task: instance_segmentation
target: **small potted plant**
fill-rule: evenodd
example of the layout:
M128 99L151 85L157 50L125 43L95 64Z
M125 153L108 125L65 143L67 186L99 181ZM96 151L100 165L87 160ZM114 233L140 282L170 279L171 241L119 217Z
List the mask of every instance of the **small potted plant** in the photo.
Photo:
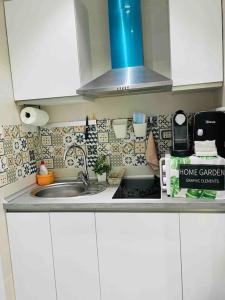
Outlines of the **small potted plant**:
M102 155L98 157L94 165L93 171L94 171L97 176L98 180L98 182L106 182L106 176L107 174L111 169L110 165L107 162L107 157L104 155Z

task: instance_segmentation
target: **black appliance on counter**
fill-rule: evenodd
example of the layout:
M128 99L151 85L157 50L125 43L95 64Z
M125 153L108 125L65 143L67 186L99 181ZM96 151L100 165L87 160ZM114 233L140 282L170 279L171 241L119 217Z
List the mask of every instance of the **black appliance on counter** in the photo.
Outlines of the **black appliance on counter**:
M172 142L171 155L174 156L179 157L183 157L188 156L192 154L191 150L191 144L190 140L188 116L181 110L179 110L173 114L172 119Z
M123 178L119 187L113 197L113 199L132 198L159 199L161 198L161 195L160 180L159 178L155 176L156 177L142 178Z
M195 114L194 118L194 122L193 135L194 141L198 141L215 140L216 142L217 149L218 155L219 155L224 158L225 158L225 113L220 111L210 111L208 112L199 112Z

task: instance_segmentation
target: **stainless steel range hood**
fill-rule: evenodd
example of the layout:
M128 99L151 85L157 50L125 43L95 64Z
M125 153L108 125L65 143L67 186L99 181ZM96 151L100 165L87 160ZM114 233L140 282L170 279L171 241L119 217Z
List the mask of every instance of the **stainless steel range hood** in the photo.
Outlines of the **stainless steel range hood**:
M142 67L131 67L127 68L113 69L92 81L77 91L81 95L93 97L101 97L117 95L123 95L128 94L153 92L165 91L171 90L172 85L172 81L168 78L158 73L141 66Z
M111 70L90 82L76 91L78 94L91 97L101 97L127 94L163 91L171 90L172 84L172 80L154 71L148 69L144 66L142 32L141 9L141 5L140 0L108 0L109 17L110 39L111 50L112 70Z

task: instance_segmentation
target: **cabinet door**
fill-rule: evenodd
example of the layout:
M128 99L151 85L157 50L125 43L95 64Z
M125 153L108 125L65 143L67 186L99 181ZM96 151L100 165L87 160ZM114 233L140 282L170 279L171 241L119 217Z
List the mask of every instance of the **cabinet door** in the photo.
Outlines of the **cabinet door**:
M181 248L183 277L183 286L184 300L221 300L225 299L225 214L181 214Z
M8 213L7 217L10 246L14 279L16 298L18 300L39 300L41 299L56 300L56 295L54 273L52 253L51 239L49 219L49 215L46 213Z
M170 28L171 50L171 59L172 77L174 86L191 85L206 83L223 82L223 50L222 41L222 19L221 0L169 0Z
M135 300L139 299L144 300L154 299L161 300L182 300L180 254L179 231L179 216L176 214L154 214L140 213L136 214L120 213L96 213L97 235L100 269L100 280L101 284L102 300Z
M89 300L100 300L99 283L98 264L95 225L94 213L51 213L51 224L53 248L56 280L57 292L58 300L72 300L76 299Z
M74 8L74 0L14 0L5 2L5 10L9 49L15 100L20 100L44 98L59 97L76 95L75 91L80 85L78 55L75 17Z

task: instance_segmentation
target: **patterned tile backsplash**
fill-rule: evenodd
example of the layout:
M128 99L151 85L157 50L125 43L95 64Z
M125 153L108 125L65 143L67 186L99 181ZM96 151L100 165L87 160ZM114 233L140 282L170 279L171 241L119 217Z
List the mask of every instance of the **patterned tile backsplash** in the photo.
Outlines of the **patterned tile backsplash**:
M26 177L37 172L37 162L39 162L41 158L40 137L39 130L35 129L31 131L27 130L25 126L19 125L14 125L10 126L0 126L0 187L13 183Z
M145 157L147 139L150 131L152 130L158 149L159 157L168 152L171 145L171 115L159 115L153 117L148 124L146 137L142 138L136 138L133 131L132 120L128 118L128 129L126 139L117 139L111 125L111 120L97 120L95 125L90 125L89 130L89 138L85 140L85 126L76 126L58 127L53 127L48 126L38 129L28 130L24 125L0 126L0 187L13 183L30 175L36 173L40 160L44 159L49 169L60 168L78 168L84 166L84 157L79 149L71 150L64 162L65 149L73 143L81 146L87 154L88 166L92 168L99 154L103 154L107 155L112 166L145 166L147 163Z
M84 166L84 160L82 154L79 150L72 150L68 155L65 162L64 162L63 158L66 148L70 145L74 143L82 147L87 154L88 166L92 168L98 156L102 154L108 155L111 165L115 167L120 166L143 166L147 165L145 157L147 139L150 131L153 132L158 149L159 156L161 156L168 152L171 145L171 115L160 115L152 118L151 123L149 121L147 130L146 137L142 138L136 138L134 133L131 119L128 119L128 129L126 139L117 139L113 130L111 120L97 120L95 125L90 125L88 139L85 140L85 126L55 127L51 127L41 128L40 133L42 146L42 157L45 161L49 169L56 168L78 168Z

